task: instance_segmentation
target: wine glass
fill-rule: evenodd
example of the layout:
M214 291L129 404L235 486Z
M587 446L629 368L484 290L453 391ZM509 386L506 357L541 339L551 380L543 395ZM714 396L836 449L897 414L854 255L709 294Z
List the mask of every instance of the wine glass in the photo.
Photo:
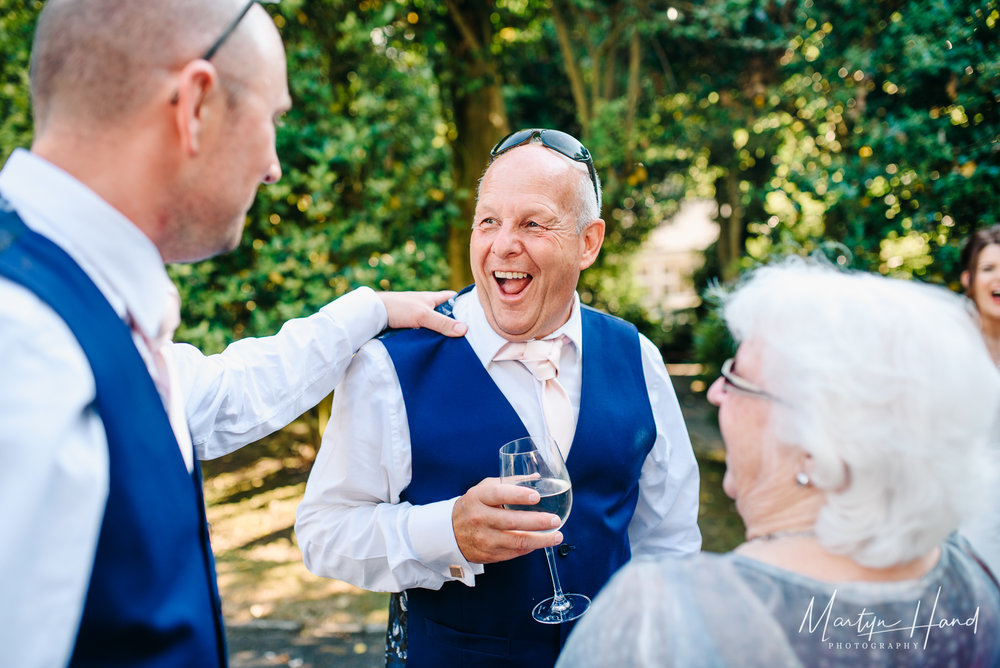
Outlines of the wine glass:
M550 438L534 437L529 436L509 442L500 448L501 478L503 482L535 489L541 497L538 503L533 505L505 504L505 509L546 512L558 515L561 520L560 528L565 522L572 507L572 486L566 467L555 441ZM553 548L547 546L545 550L555 595L537 604L532 612L534 619L542 623L555 624L569 621L584 615L590 604L590 598L581 594L564 594L559 581Z

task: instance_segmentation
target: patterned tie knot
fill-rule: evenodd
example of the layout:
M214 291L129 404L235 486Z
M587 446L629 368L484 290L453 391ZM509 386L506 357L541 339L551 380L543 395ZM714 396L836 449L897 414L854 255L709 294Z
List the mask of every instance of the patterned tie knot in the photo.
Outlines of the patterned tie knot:
M499 361L510 360L517 360L522 362L538 380L543 382L557 378L561 351L564 341L561 336L555 339L543 340L534 340L526 342L511 342L505 345L494 359Z

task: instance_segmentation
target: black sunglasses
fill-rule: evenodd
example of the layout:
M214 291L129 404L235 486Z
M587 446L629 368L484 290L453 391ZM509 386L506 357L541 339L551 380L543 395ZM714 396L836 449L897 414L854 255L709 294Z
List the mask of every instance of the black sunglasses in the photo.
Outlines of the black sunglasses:
M243 6L240 12L224 31L219 38L218 37L200 58L204 60L210 60L224 43L230 36L250 9L255 2L266 3L276 3L281 0L251 0Z
M511 133L499 141L492 149L490 155L490 164L501 154L514 148L530 142L534 137L538 137L544 146L561 154L577 162L583 162L587 166L599 208L601 201L598 180L592 157L588 149L578 140L573 136L558 130L534 128L519 130Z

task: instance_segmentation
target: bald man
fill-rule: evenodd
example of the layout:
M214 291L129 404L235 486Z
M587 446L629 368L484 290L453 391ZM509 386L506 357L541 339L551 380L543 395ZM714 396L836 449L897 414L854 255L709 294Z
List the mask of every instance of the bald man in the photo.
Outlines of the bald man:
M599 181L588 150L572 136L557 130L530 128L513 133L496 144L481 182L472 227L470 258L475 284L449 304L470 329L461 340L418 331L402 332L364 345L334 396L333 413L299 508L295 530L309 570L372 590L392 592L387 643L387 665L420 668L459 666L511 668L552 666L573 622L541 625L532 616L533 609L554 593L544 547L558 547L558 573L565 591L592 596L631 555L688 554L699 551L697 465L673 388L658 349L629 323L581 305L577 291L579 275L597 259L605 234ZM529 435L551 435L563 453L573 486L572 511L563 527L555 514L505 509L540 503L538 491L499 482L499 450L506 442ZM515 353L523 341L544 350L549 369L543 382ZM552 380L561 386L566 405L561 417L546 410Z
M4 349L0 386L0 640L3 666L181 666L226 665L224 633L196 460L225 454L282 427L333 390L359 346L386 327L428 326L449 335L461 335L466 327L432 311L449 293L376 293L366 287L344 296L309 317L290 321L273 337L237 342L218 355L206 357L190 345L171 343L180 305L163 263L197 261L235 248L258 185L275 183L282 173L275 149L275 122L290 106L283 46L272 20L260 6L240 0L48 0L39 18L32 53L30 82L36 135L30 151L17 150L0 172L0 336Z

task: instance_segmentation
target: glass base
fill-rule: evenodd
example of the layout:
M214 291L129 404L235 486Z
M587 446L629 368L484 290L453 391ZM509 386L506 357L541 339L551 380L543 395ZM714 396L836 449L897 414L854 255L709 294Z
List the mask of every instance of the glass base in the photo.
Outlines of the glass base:
M587 596L579 594L565 594L557 605L555 597L551 597L542 601L536 605L532 612L532 616L536 621L547 624L557 624L567 622L578 618L586 612L591 602Z

